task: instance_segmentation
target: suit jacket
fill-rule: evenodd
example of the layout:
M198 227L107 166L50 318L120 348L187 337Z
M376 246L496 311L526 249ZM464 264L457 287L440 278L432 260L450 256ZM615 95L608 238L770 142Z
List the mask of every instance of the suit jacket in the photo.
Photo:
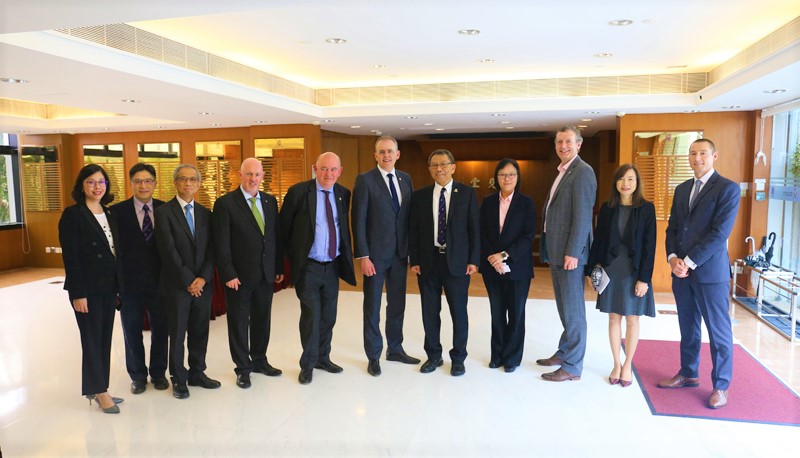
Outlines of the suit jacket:
M257 285L263 278L271 285L278 274L283 274L283 254L278 217L277 200L271 195L259 191L265 228L262 234L249 203L244 197L240 188L237 188L216 200L212 217L216 263L220 279L223 284L237 277L245 285Z
M158 286L158 278L161 264L158 254L155 239L155 233L149 244L145 242L132 197L110 207L112 215L115 219L119 234L116 247L117 255L117 267L121 294L156 294ZM152 199L152 211L164 204L162 200Z
M619 206L611 208L606 201L601 207L585 272L588 276L596 263L607 267L613 260L610 251L622 243L628 248L628 254L631 258L635 277L639 281L651 283L655 256L656 232L655 208L653 202L646 202L638 207L633 207L624 234L620 237L618 225Z
M542 262L547 262L554 266L562 266L566 255L578 258L580 266L587 263L592 237L592 224L593 208L596 197L597 182L593 169L577 155L566 172L552 196L549 194L543 206L547 231L543 237L540 249Z
M316 219L317 197L316 180L312 179L294 185L287 191L280 214L281 233L283 234L286 253L291 265L292 282L295 283L303 271L314 240ZM340 237L339 242L339 248L340 254L337 260L339 267L339 277L351 285L356 285L349 227L350 191L337 183L333 188L334 197L338 216Z
M70 301L75 299L86 298L91 294L115 294L118 290L116 270L116 260L103 230L96 218L84 203L79 203L65 208L59 222L59 237L66 276L63 288L68 291ZM104 211L108 220L115 243L119 238L115 221L110 210L104 207Z
M411 178L408 174L395 169L395 185L400 189L401 201L399 210L395 212L391 194L381 172L376 167L357 176L353 192L352 221L355 258L370 257L374 259L390 259L396 257L404 258L408 256L408 227L413 188Z
M480 234L481 238L480 271L483 276L497 279L520 280L533 278L533 241L535 237L537 224L536 207L532 198L518 191L515 191L505 219L502 233L500 232L499 219L500 210L499 199L499 193L494 193L485 197L480 208ZM505 261L512 271L501 276L487 260L489 255L503 251L508 252L509 258Z
M740 199L740 190L737 184L723 177L716 170L695 198L691 210L689 206L689 197L694 185L694 179L687 180L676 188L666 233L666 250L668 257L672 252L682 259L687 255L697 266L696 270L690 270L689 277L700 283L728 282L731 276L730 263L727 248L727 242L737 215Z
M194 213L195 233L193 237L183 211L176 197L156 209L156 239L158 250L162 263L159 280L159 293L165 296L182 296L188 294L187 288L197 277L205 278L204 296L213 291L213 251L211 227L211 212L195 200L194 205Z
M480 246L479 211L476 192L472 187L454 181L452 188L447 219L446 244L446 257L450 274L454 276L465 276L468 264L480 265ZM419 265L423 274L432 271L434 264L434 217L432 208L434 184L432 184L414 192L412 196L409 232L409 246L410 262L412 266Z

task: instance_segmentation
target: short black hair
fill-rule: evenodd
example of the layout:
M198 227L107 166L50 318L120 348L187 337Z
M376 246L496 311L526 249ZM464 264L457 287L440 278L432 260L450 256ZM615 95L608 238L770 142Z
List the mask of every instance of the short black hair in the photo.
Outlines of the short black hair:
M129 173L129 179L132 180L135 174L141 171L146 171L152 175L153 179L157 179L156 171L153 165L145 163L140 162L135 164L131 167Z
M93 164L86 165L80 170L71 193L71 197L77 204L85 204L85 195L83 191L83 182L90 176L98 172L102 173L107 183L105 192L100 201L102 205L106 205L114 200L114 195L111 193L112 185L107 173L100 165Z
M517 177L517 181L514 190L516 192L520 190L521 184L521 175L520 168L518 163L515 159L509 158L502 158L498 163L495 169L494 176L495 182L499 188L499 183L498 172L510 164L516 169Z

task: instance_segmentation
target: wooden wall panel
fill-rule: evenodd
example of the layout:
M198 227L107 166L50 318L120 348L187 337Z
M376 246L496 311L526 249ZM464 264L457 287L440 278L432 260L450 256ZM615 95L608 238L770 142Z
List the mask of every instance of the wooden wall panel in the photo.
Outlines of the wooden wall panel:
M3 256L0 256L0 271L4 270L20 268L25 266L25 256L23 250L23 236L24 232L22 228L0 230L0 246L3 250Z

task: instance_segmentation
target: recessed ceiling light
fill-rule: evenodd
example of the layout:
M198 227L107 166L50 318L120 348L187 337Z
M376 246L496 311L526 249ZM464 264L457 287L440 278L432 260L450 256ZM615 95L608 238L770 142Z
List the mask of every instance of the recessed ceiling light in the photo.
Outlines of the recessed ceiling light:
M216 126L221 126L221 124L219 123L212 123L211 126L218 127Z
M515 128L514 126L506 126L505 129L511 130Z
M600 112L598 111L588 111L584 113L586 114L590 114L594 115L595 114L600 114Z
M370 133L376 134L380 134L381 132L380 130L374 129L369 131L371 132Z
M607 23L611 26L627 26L633 24L633 20L627 19L616 19L618 20L613 20Z
M122 99L121 101L125 103L139 103L140 101L141 100L131 99Z
M590 122L593 120L590 118L583 118L579 121L584 122Z
M20 130L16 132L20 133L28 133L31 131L27 130Z
M442 128L435 128L436 131L443 131L446 129Z
M213 112L200 112L197 114L204 115L213 115Z
M763 91L764 93L773 94L783 93L787 91L784 89L773 89L771 90L765 90Z
M601 53L597 53L593 54L594 57L601 58L609 58L613 56L613 53L603 52L599 52Z
M502 117L506 116L506 113L492 113L491 116L496 117Z
M414 119L418 119L418 116L406 116L405 119L413 120Z
M351 129L357 129L362 127L359 125L353 125L349 127L353 128Z
M425 123L422 125L427 126L431 126L435 124L433 123Z
M589 126L585 125L577 125L576 127L580 129L586 128Z
M668 68L666 69L683 69L688 67L688 65L671 65L666 67Z
M263 120L258 120L254 122L256 123L254 124L264 124L268 122Z
M457 32L460 33L458 34L471 36L480 34L480 30L476 29L462 29Z
M742 107L738 105L731 105L729 106L723 106L720 108L725 109L738 109Z
M376 64L372 66L374 67L372 68L379 69L386 69L387 67L386 65L380 64Z
M325 119L323 120L322 121L322 122L327 123L333 123L336 121L332 119Z
M481 63L493 63L496 61L493 59L489 58L479 59L480 64Z
M501 121L500 124L510 124L510 121Z
M159 125L155 127L158 129L162 129L165 127L161 125Z
M696 109L692 109L690 110L685 110L686 113L697 113L701 111Z
M347 40L342 38L328 38L324 41L327 43L332 44L343 44L347 42Z
M12 78L6 77L2 77L4 78L0 78L0 82L12 84L19 84L26 83L29 81L28 80Z

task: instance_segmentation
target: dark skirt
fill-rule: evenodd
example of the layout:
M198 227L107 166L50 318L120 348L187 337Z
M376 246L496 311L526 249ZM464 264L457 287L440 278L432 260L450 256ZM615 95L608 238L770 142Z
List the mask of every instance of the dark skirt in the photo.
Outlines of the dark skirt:
M598 296L596 308L605 313L613 313L626 316L634 315L655 317L655 308L652 284L648 283L648 292L642 297L637 297L634 292L636 281L634 277L632 262L625 249L608 265L604 269L609 277L610 281L603 293Z

